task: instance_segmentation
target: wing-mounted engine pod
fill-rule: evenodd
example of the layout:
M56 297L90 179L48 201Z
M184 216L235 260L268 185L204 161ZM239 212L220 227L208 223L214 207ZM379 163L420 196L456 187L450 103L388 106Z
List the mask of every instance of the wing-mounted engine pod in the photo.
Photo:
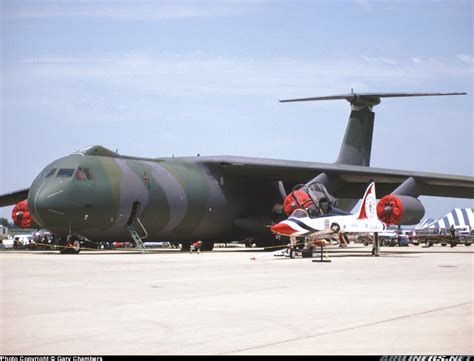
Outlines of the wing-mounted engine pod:
M30 213L29 212L27 199L22 201L16 204L12 211L12 219L15 225L16 225L21 228L28 228L37 227Z
M416 198L408 196L396 195L388 195L379 200L377 207L377 216L383 223L397 225L411 225L416 224L421 220L425 213L424 205Z

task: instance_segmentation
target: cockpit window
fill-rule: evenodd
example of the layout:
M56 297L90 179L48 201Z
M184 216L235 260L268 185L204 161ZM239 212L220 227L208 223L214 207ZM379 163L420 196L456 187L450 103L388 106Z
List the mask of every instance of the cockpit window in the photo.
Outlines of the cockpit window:
M93 174L90 170L89 168L78 168L78 170L76 172L75 177L78 181L93 180L94 180L94 178Z
M305 210L301 209L296 209L291 215L291 217L296 218L304 218L309 217L308 213Z
M78 168L76 172L75 177L78 181L85 181L87 179L86 176L86 175L83 169L82 168Z
M90 180L94 180L95 178L93 174L89 168L85 168L83 169L87 179Z
M57 168L54 168L52 169L47 173L46 178L53 176L56 172L57 170Z
M285 200L285 205L286 209L284 213L288 214L295 208L304 210L306 212L306 216L313 218L332 213L336 202L335 198L328 193L324 185L318 182L314 182L307 185L298 185L294 187L292 193L289 194ZM292 217L302 218L301 214L295 216L293 212Z
M58 173L57 173L56 177L67 178L71 177L74 173L74 169L59 169Z

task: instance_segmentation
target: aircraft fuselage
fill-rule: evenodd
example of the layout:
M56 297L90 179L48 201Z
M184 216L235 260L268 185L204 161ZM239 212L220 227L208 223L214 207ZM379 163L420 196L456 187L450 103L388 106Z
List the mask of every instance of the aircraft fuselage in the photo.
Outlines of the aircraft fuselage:
M239 181L227 178L216 169L211 169L190 158L143 159L119 156L101 147L93 147L57 160L48 165L33 182L28 195L28 203L31 215L37 224L59 235L78 234L94 241L105 240L129 240L130 236L125 225L133 220L133 208L136 207L138 217L148 233L148 240L170 240L215 239L226 236L231 237L234 226L232 221L248 206L248 199L235 199L234 195L237 188L245 188L245 180Z

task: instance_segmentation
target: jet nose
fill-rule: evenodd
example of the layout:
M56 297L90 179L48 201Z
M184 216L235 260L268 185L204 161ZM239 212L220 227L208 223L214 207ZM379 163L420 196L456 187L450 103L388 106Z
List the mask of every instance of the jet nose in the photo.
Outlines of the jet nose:
M31 205L30 210L34 220L40 225L44 227L60 224L64 217L66 211L65 207L67 207L66 195L67 191L67 184L56 184L48 182L45 182L36 189L29 192L28 204Z
M284 222L281 222L271 227L271 230L272 232L277 234L290 236L298 232L297 230L293 228L288 224Z

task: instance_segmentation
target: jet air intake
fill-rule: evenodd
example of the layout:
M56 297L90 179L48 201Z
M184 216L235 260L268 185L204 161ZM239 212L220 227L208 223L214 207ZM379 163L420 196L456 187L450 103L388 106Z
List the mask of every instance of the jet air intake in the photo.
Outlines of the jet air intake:
M15 205L12 211L12 219L14 224L20 228L24 229L25 228L34 228L38 227L34 221L29 211L28 206L28 200L24 200Z
M416 198L408 196L390 194L379 200L377 207L377 216L383 223L391 225L413 225L419 223L425 213L425 209L421 202Z

